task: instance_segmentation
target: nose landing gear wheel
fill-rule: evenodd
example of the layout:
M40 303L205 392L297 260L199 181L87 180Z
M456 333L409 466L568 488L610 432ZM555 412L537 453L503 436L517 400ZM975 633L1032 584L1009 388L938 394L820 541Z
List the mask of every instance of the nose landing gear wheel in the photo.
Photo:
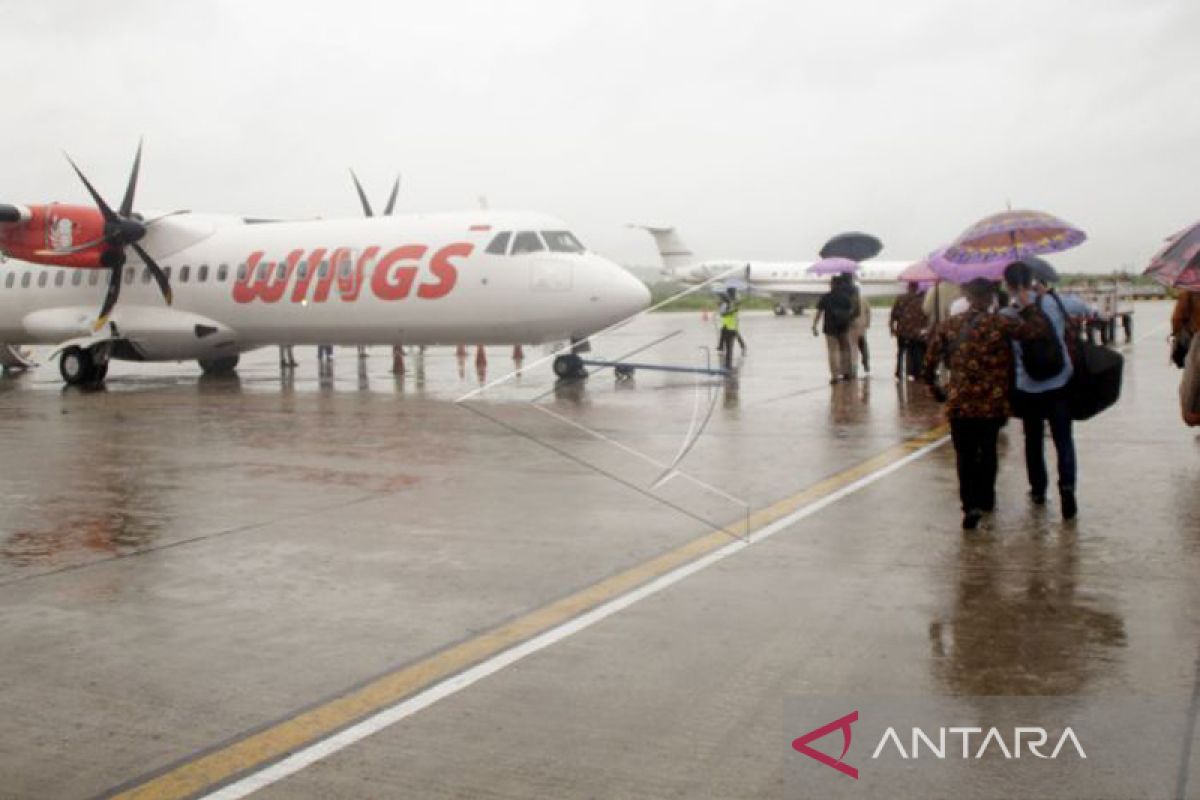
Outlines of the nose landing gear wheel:
M572 354L564 354L556 357L553 363L553 371L557 377L564 380L571 379L579 379L587 377L587 372L583 364L583 360L578 355Z

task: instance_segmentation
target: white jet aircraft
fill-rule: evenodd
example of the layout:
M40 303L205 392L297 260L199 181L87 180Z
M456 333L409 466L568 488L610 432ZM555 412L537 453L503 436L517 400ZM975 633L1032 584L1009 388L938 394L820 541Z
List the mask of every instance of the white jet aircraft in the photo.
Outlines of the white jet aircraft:
M179 212L137 215L132 209L141 148L123 202L114 211L80 173L98 208L57 204L30 206L0 204L0 252L11 259L0 264L0 345L56 344L61 375L68 384L94 384L104 379L110 358L138 361L197 360L207 373L233 370L242 352L274 344L526 344L579 340L648 307L649 289L621 266L587 251L560 220L537 213L478 211L333 220L255 222L234 216ZM107 291L99 285L107 273Z
M751 293L775 298L777 303L775 313L781 315L789 309L799 314L807 305L813 305L820 296L829 290L830 277L813 275L807 272L814 262L769 262L739 259L699 259L684 242L674 227L635 226L651 233L661 257L665 275L688 284L697 284L736 270L733 275L745 281ZM912 262L866 260L861 263L856 278L862 294L868 297L884 297L895 296L904 292L904 285L898 281L899 273Z

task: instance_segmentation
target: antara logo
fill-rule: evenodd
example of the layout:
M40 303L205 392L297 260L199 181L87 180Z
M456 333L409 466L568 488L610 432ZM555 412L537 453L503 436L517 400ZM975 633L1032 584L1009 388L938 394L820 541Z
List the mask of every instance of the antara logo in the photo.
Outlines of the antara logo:
M954 758L977 760L982 758L990 751L1007 760L1020 759L1024 750L1030 757L1041 759L1057 759L1061 753L1073 751L1080 760L1088 758L1079 739L1071 727L1065 727L1048 754L1044 750L1049 749L1051 734L1043 727L1015 727L1008 738L996 727L957 726L937 728L934 735L919 727L912 727L904 740L894 726L888 726L880 738L870 757L873 762L893 751L903 760L920 760L923 751L935 760ZM859 770L844 761L852 742L852 725L859 720L859 711L855 711L807 733L791 742L793 749L855 780L859 779ZM842 753L836 758L809 746L814 742L836 731L842 732ZM955 747L956 741L961 742L961 747Z
M379 258L381 247L371 246L357 253L348 248L301 250L293 250L280 262L266 261L264 251L251 252L233 287L233 300L243 304L259 300L266 303L278 302L286 297L292 303L327 301L335 284L343 301L351 302L357 299L364 285L369 284L371 292L382 301L406 300L414 292L419 299L433 300L446 297L457 284L458 270L452 259L468 257L474 250L474 244L459 242L442 247L429 257L425 276L421 276L429 248L420 244L405 245L392 249Z

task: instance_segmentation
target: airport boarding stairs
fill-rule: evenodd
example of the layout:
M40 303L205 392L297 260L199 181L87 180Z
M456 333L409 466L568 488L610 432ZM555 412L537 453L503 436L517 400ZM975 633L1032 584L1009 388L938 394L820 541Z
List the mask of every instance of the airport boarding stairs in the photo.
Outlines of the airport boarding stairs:
M29 358L21 349L16 346L0 343L0 366L5 371L24 370L36 366L36 363Z

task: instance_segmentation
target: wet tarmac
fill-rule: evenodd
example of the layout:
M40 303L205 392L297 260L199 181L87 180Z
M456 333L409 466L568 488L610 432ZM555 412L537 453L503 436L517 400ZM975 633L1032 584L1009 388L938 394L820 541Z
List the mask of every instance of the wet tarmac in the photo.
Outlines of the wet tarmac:
M952 450L941 442L939 407L891 376L895 351L877 314L871 379L829 387L822 340L811 338L808 319L745 315L746 356L735 389L692 376L640 372L629 382L598 373L584 384L558 387L532 347L516 377L507 350L490 347L485 368L442 347L410 356L398 377L385 347L363 360L341 347L331 368L317 369L312 348L299 349L300 368L282 378L272 350L246 356L237 378L201 379L194 365L114 365L106 391L63 390L52 366L0 381L0 797L87 797L146 786L143 796L195 796L256 773L281 756L490 659L493 654L667 573L663 554L703 553L774 521L777 532L388 725L261 785L260 797L809 797L788 778L795 723L784 714L788 701L807 696L919 697L952 710L981 695L1181 698L1170 724L1186 728L1197 680L1200 441L1177 420L1176 373L1166 362L1166 304L1139 305L1121 404L1078 430L1081 518L1064 524L1054 501L1040 510L1027 503L1018 426L1006 429L998 512L986 531L966 538L959 528ZM715 331L696 314L653 315L599 342L597 356L637 352L637 361L698 364ZM1067 796L1135 796L1083 776ZM955 796L987 797L987 788L965 777ZM1170 779L1176 788L1189 762L1174 754ZM359 689L352 712L333 706Z

